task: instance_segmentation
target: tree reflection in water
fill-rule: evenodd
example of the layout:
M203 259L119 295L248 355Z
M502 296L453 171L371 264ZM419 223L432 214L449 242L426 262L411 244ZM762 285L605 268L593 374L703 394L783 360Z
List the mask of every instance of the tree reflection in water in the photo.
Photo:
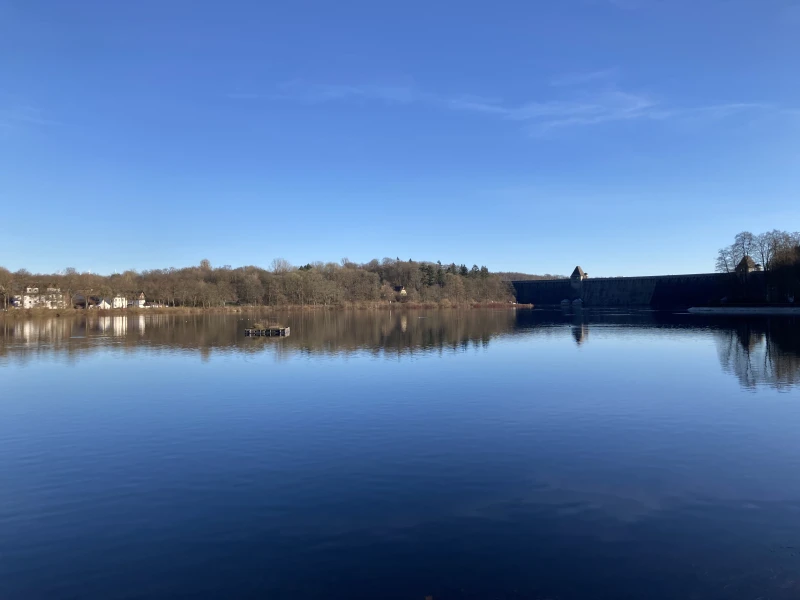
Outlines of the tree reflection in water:
M589 343L589 329L595 328L610 335L631 337L644 335L653 338L660 336L714 337L723 371L737 377L742 387L752 389L762 384L785 392L800 384L800 319L767 317L714 317L643 310L577 310L570 308L558 311L520 311L517 317L517 331L525 331L534 336L557 336L569 331L578 347Z
M71 359L103 349L109 351L139 351L143 349L154 352L193 350L206 357L215 352L259 353L270 352L279 357L298 353L321 354L347 354L357 352L398 355L437 351L455 351L484 346L494 337L512 333L514 329L514 310L366 311L312 311L275 315L277 320L291 327L291 336L286 338L245 338L242 330L253 322L253 318L243 314L227 315L123 315L62 319L6 320L0 324L0 357L21 362L42 353L53 353Z
M277 360L299 354L346 355L359 352L380 356L400 356L434 352L455 352L484 347L499 336L570 337L577 346L591 346L590 329L598 329L601 339L607 336L648 336L655 344L662 336L714 337L722 370L735 376L744 388L752 389L762 384L786 391L800 383L800 320L771 318L728 319L647 311L536 310L479 310L311 311L274 315L276 319L292 328L290 338L244 338L241 331L255 319L245 314L184 316L157 314L141 314L22 320L5 319L0 322L0 360L22 364L46 353L68 362L92 352L196 352L206 361L216 353L271 353Z
M766 385L781 390L788 390L800 383L800 328L795 320L771 320L741 321L730 327L716 332L717 344L720 362L723 370L736 376L742 387L753 389L760 385Z

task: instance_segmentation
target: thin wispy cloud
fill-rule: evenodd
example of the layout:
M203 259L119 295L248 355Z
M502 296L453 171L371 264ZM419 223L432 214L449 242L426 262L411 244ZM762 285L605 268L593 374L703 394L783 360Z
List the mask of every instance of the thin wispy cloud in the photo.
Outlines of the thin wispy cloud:
M746 111L768 111L777 112L785 114L792 114L791 110L785 111L774 105L766 103L731 103L729 104L721 104L685 109L681 114L688 115L695 114L712 118L725 118Z
M655 121L683 118L704 118L708 120L726 118L749 111L780 111L776 106L762 103L725 103L701 106L676 106L644 93L625 91L608 84L599 90L571 89L586 84L609 81L615 70L611 69L589 73L568 75L555 80L557 89L563 87L572 91L569 97L512 104L500 99L469 95L450 96L424 91L411 86L368 84L311 84L298 80L279 85L272 94L228 94L229 98L251 100L255 99L292 101L307 104L344 103L380 103L390 106L420 105L443 110L477 114L520 123L531 134L541 134L559 129L616 122Z
M610 82L614 80L618 77L619 72L617 68L613 68L581 73L576 73L566 74L552 79L550 83L552 86L559 87L581 85L592 83L605 82Z
M613 9L626 12L664 10L673 12L678 11L690 10L696 7L700 2L697 0L587 0L592 4L605 5ZM702 2L709 5L723 10L737 4L737 0L702 0ZM763 3L772 9L772 5L776 5L780 2L767 2ZM738 3L745 3L752 2L755 0L738 0Z
M495 114L506 119L531 124L534 128L542 131L559 127L594 124L604 122L645 118L666 118L664 109L659 109L657 103L644 96L614 91L585 96L579 100L559 100L543 102L532 102L516 105L489 104L474 102L467 103L457 102L450 102L451 108L470 111Z
M256 100L262 98L263 96L259 94L253 93L235 92L231 92L227 94L226 93L226 97L233 100Z
M652 2L652 0L604 0L609 4L615 7L626 10L634 10L642 8L649 2Z
M0 107L0 127L7 129L12 129L24 125L56 125L58 122L44 117L41 111L31 106L14 106L12 107Z
M278 86L277 92L270 97L278 99L292 99L307 103L314 104L332 101L350 100L379 101L397 104L407 104L417 102L430 102L435 101L435 97L420 91L411 87L401 86L366 84L356 85L331 85L309 84L302 81L291 81Z

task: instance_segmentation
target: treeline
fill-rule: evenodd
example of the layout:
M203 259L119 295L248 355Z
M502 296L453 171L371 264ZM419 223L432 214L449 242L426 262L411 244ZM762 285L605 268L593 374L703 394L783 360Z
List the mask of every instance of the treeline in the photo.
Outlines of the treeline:
M503 281L524 281L543 280L566 279L567 277L563 275L553 275L549 274L539 275L516 272L498 272L496 273Z
M148 301L170 306L199 307L205 308L232 305L267 306L333 306L394 301L408 303L459 304L512 301L514 296L512 287L497 274L490 273L486 267L424 262L386 258L359 265L344 258L340 263L314 263L296 267L281 259L274 259L269 269L252 266L233 268L226 266L213 268L207 259L194 267L158 269L139 272L132 270L107 276L79 272L72 267L55 274L33 274L25 270L13 272L0 267L0 290L7 307L12 296L23 294L27 287L38 287L42 293L48 288L60 288L74 305L77 297L97 297L124 296L130 301L143 292Z
M774 230L760 234L754 234L745 230L736 235L732 244L719 249L715 267L718 272L729 273L735 272L737 266L745 256L751 257L760 269L766 271L773 271L782 267L794 265L798 260L798 251L800 251L800 232L789 232Z
M751 257L757 270L765 272L766 300L781 301L794 298L800 298L800 232L792 232L773 230L768 232L757 234L745 231L736 235L732 244L719 250L716 261L716 271L724 273L735 273L737 267L745 257Z

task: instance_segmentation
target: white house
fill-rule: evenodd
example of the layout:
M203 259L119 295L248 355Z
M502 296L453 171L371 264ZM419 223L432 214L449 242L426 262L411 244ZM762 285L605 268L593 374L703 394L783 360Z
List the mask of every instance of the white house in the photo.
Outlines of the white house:
M103 309L105 310L109 309L113 306L112 305L110 300L105 298L99 298L95 306L95 308L99 309Z
M133 308L144 308L146 299L143 292L129 304Z
M27 287L25 293L22 298L22 308L28 309L38 307L39 303L39 287Z
M42 308L53 309L64 308L66 305L63 294L59 288L47 288L46 293L40 293L38 287L28 287L22 297L15 297L15 306L20 306L25 309L36 308Z
M113 309L126 308L127 306L127 300L124 296L117 295L112 299L111 303Z

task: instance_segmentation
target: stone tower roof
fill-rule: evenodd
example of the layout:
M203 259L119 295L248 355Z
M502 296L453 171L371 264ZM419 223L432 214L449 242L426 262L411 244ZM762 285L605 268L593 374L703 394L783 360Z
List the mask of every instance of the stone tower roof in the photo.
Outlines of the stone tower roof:
M571 278L578 279L582 279L586 278L586 274L580 266L576 266L571 276Z
M751 272L757 270L757 265L752 257L745 255L736 267L736 271L740 273L744 272L745 273Z

